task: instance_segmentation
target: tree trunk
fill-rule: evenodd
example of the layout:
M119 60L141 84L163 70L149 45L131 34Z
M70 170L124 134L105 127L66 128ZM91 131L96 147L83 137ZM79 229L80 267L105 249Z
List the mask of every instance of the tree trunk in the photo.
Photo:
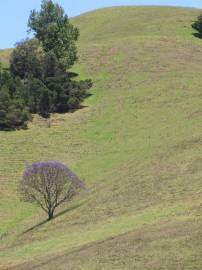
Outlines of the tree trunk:
M48 220L49 222L52 218L53 220L53 211L49 211L48 216Z

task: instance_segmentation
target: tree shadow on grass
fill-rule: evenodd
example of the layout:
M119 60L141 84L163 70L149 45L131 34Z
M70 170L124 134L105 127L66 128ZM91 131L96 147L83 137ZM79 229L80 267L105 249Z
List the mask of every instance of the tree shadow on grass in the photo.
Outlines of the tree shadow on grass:
M82 202L67 208L67 209L64 210L58 213L54 216L52 220L53 220L65 214L78 208L84 204L85 204L87 200L86 200ZM21 235L23 235L30 232L35 230L47 223L50 222L48 219L45 220L37 224L21 233Z
M64 112L64 114L69 113L74 113L78 111L79 110L81 110L86 108L89 106L84 105L80 105L79 107L74 109L70 109L68 112Z
M193 36L197 38L202 39L202 34L200 33L195 33L197 32L191 34L193 35Z
M71 78L75 78L79 76L79 74L75 72L68 72L68 76L71 80Z

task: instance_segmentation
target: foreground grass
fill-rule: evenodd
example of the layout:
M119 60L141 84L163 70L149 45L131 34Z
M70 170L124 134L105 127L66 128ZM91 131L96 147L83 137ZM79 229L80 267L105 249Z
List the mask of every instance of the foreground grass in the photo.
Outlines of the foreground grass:
M72 114L52 115L50 129L47 122L35 116L28 130L0 133L1 150L0 155L0 232L1 237L0 256L0 268L25 269L62 269L130 269L201 269L199 237L201 230L201 182L202 172L201 145L202 141L201 112L201 77L202 43L192 35L191 23L198 14L198 10L187 9L147 7L131 8L105 9L86 14L74 19L82 33L79 47L80 61L75 68L84 77L91 77L94 82L91 97L84 103L86 107ZM70 205L58 210L57 217L53 222L39 224L46 218L38 207L19 202L16 192L16 186L27 163L49 159L56 159L68 164L77 174L85 180L90 189L90 193L81 195ZM146 24L149 17L150 23Z

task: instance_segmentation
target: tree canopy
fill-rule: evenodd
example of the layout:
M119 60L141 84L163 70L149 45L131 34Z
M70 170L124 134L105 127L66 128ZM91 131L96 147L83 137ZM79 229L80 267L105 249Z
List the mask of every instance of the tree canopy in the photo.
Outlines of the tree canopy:
M79 34L79 30L70 23L68 17L65 13L63 8L57 4L55 4L50 0L43 0L41 5L41 9L38 13L36 10L32 10L30 16L28 23L29 31L34 33L36 39L40 41L46 53L52 51L56 56L63 71L72 66L77 59L77 52L75 42L78 38Z
M8 89L7 86L3 86L0 90L0 130L9 130L15 128L19 128L26 127L27 122L30 120L30 115L22 100L17 98L13 99L10 94Z

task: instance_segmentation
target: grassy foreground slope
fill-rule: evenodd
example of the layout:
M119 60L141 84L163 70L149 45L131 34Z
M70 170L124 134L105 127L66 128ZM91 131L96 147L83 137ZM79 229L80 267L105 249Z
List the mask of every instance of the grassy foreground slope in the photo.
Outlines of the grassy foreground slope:
M27 131L0 132L0 269L36 269L49 270L80 269L84 270L111 269L136 269L140 270L155 269L189 269L198 270L202 268L201 254L202 250L202 146L202 78L201 74L202 52L202 41L194 37L190 25L201 11L192 9L161 7L115 7L84 14L74 19L74 23L79 26L81 33L79 48L80 60L75 69L84 77L91 77L94 82L91 96L85 103L83 109L71 114L53 115L50 129L47 122L36 117ZM46 218L38 207L19 202L16 192L16 185L27 163L49 159L58 159L69 165L81 177L85 180L90 189L89 194L83 194L71 203L58 210L57 216L51 223L43 222Z

